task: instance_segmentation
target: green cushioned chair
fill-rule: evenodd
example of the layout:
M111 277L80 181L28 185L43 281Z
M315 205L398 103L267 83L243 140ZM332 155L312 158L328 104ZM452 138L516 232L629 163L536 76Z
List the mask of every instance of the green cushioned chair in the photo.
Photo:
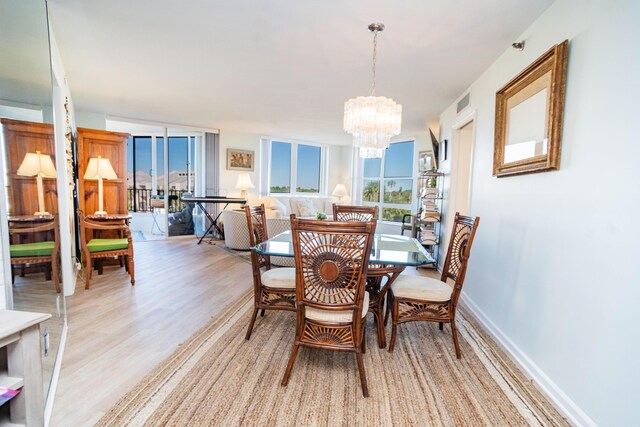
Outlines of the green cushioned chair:
M56 292L61 293L59 270L59 256L60 252L57 216L55 216L51 219L35 219L29 222L17 221L9 221L9 232L11 240L10 249L12 283L15 277L14 270L14 266L24 266L30 264L39 264L44 263L49 264L45 273L47 280L53 280ZM54 241L48 240L44 241L25 243L20 243L24 237L30 240L45 238L49 238L52 233Z
M93 260L109 258L115 258L124 259L124 264L126 271L130 274L131 285L135 286L134 271L133 246L130 231L127 225L120 223L116 224L108 221L98 221L86 218L82 211L78 209L78 214L80 218L80 225L83 260L86 269L85 282L85 289L89 289L93 267ZM103 231L115 231L121 236L118 238L101 238L99 237L88 239L88 231L93 231L95 235ZM100 266L98 274L102 274L102 269Z

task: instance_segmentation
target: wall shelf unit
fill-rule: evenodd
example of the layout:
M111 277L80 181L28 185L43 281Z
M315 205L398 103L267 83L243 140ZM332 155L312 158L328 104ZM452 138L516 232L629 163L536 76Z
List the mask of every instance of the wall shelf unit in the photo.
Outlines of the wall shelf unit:
M418 199L418 206L417 215L413 217L412 230L412 236L419 240L420 242L436 261L435 264L427 266L427 268L437 268L441 230L443 193L442 193L444 173L437 171L421 172L417 179Z

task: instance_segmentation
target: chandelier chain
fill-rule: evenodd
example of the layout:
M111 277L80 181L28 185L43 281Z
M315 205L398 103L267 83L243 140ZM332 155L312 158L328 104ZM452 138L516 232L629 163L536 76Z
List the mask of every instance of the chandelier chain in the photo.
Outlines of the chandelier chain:
M377 48L377 43L378 31L374 31L373 46L373 51L372 72L372 96L375 96L376 86L376 70Z

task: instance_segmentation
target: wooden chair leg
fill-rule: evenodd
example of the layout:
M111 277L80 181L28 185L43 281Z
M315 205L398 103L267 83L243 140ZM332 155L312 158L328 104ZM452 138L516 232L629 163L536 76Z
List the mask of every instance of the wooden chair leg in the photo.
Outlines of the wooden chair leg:
M85 266L85 290L89 289L90 285L90 281L92 272L92 261L91 259L87 257L86 259Z
M457 329L455 325L455 319L451 319L450 323L452 331L452 335L456 354L456 358L459 359L461 358L461 354L458 341L457 333Z
M11 281L12 285L15 284L15 272L14 267L15 266L11 265Z
M264 317L265 313L265 309L262 309L260 313L260 316L263 317Z
M390 313L393 305L393 300L392 293L390 290L387 294L387 298L385 315L384 322L384 326L387 326Z
M384 324L382 312L382 307L378 307L374 313L374 316L377 327L378 340L379 348L386 348L386 341Z
M101 258L97 260L96 259L98 270L98 275L103 275L103 267L104 267L103 263L103 259Z
M443 331L443 327L444 323L443 322L439 322L439 330L442 331Z
M257 315L259 309L256 306L253 311L253 312L249 325L245 338L247 340L249 340L251 336L253 327L256 319Z
M363 321L366 319L363 319L362 328L361 347L361 352L364 354L366 354L366 321Z
M133 254L127 256L128 272L130 276L131 285L135 287L135 282L134 265Z
M118 258L119 262L119 266L121 267L125 266L125 269L127 269L126 263L123 262L123 256L119 256Z
M126 256L123 256L119 257L120 263L120 267L123 267L123 263L124 265L125 270L128 274L129 270L129 261L128 259L129 257L125 255ZM123 262L124 259L124 264Z
M25 266L23 265L21 265L20 270L20 277L25 277Z
M50 281L48 280L52 280L52 266L51 264L47 264L45 267L45 280Z
M281 385L285 387L288 383L289 378L296 358L299 346L299 344L295 343L294 342L291 355L285 372Z
M362 393L364 397L369 397L369 395L367 383L366 376L362 355L359 351L356 351L355 355L360 377L362 389Z
M396 302L394 301L391 309L392 313L392 332L390 340L389 348L388 352L393 352L395 345L397 334L397 330L398 322L397 324L398 316L398 308Z

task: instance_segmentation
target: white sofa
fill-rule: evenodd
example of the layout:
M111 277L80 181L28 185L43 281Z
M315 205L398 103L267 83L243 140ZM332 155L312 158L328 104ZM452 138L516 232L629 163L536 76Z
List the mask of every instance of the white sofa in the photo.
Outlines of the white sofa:
M282 232L290 229L290 214L293 213L302 218L315 218L318 212L325 213L328 219L332 219L332 206L334 202L331 198L313 197L281 197L267 197L259 199L249 199L248 204L254 206L264 204L266 210L268 235L272 237ZM244 211L228 210L222 212L221 220L224 226L225 244L228 248L239 250L249 250L250 246L248 228ZM293 258L272 257L272 263L276 265L293 266Z

